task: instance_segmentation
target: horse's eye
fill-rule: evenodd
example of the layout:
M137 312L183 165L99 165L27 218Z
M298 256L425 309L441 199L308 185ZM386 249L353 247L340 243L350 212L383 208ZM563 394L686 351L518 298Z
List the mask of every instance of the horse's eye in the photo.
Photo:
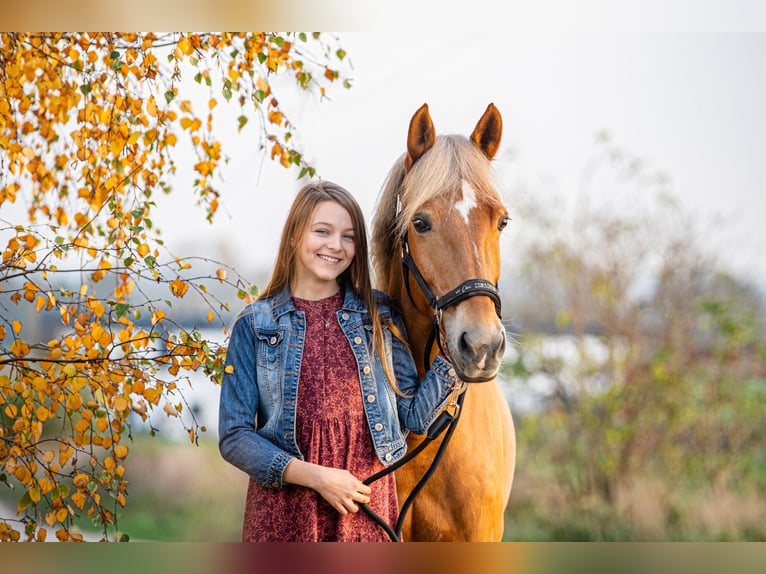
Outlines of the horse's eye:
M413 227L417 233L421 234L430 231L432 227L430 221L425 217L420 215L413 218L412 223Z
M507 215L502 215L498 222L498 230L502 231L507 225L511 218Z

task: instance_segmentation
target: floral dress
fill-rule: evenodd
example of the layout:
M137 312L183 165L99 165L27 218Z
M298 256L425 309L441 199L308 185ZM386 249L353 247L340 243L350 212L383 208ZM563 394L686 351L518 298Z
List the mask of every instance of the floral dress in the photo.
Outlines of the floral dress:
M306 461L326 466L345 469L361 480L384 468L376 457L363 406L356 361L350 345L337 320L337 313L342 307L342 293L316 301L293 298L294 306L306 314L306 333L299 381L296 418L296 433L298 446ZM389 541L385 531L362 511L341 515L313 489L287 483L279 490L268 489L251 480L248 487L243 526L243 541ZM394 475L390 474L373 483L369 507L393 526L399 516Z

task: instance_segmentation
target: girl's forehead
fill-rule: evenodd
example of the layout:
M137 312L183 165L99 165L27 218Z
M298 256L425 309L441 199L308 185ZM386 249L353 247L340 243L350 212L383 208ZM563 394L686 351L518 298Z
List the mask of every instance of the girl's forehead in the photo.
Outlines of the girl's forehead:
M335 201L327 200L321 202L315 207L311 217L311 223L322 221L328 223L343 223L352 224L352 217L346 208Z

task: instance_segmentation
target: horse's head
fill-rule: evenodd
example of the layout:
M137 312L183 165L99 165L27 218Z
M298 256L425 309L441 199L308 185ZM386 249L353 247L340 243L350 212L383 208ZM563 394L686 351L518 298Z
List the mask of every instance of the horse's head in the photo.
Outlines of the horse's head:
M388 280L387 291L400 301L405 312L411 341L415 347L423 338L417 331L427 331L436 306L447 348L459 377L466 381L486 381L495 377L505 350L505 331L499 317L499 302L495 288L500 274L500 256L499 237L508 220L508 214L495 188L490 163L498 149L502 130L502 119L494 105L490 104L469 138L455 135L437 135L425 103L414 115L410 122L406 153L393 168L379 208L394 213L388 220L375 221L373 255L377 256L376 271ZM401 253L409 253L416 272L398 270L389 263ZM389 240L387 249L376 243L386 233ZM413 318L407 314L418 314L421 319ZM423 280L417 280L418 270Z

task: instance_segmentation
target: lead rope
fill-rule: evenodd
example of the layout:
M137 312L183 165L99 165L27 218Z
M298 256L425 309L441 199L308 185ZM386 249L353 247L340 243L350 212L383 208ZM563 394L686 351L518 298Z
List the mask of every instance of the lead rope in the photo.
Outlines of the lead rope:
M397 462L365 479L363 483L368 486L379 479L393 472L411 460L447 429L447 433L439 446L437 453L427 470L410 493L402 506L394 531L386 521L365 504L359 504L363 511L386 532L391 540L395 542L401 541L401 533L405 517L416 497L436 470L457 425L462 409L466 387L464 381L458 381L445 408L427 430L426 437L418 446Z

